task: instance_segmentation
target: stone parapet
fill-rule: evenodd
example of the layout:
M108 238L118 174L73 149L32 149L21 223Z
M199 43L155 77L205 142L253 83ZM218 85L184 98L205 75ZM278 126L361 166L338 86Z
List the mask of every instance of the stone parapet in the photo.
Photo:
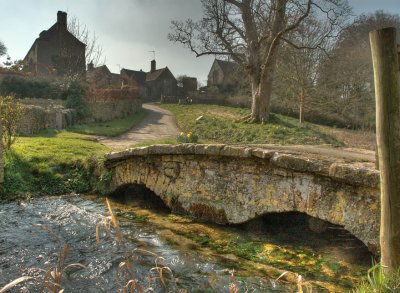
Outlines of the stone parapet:
M163 144L133 148L123 151L110 153L106 155L107 164L110 164L128 159L134 156L163 155L178 155L217 156L239 158L256 158L269 163L274 166L292 170L299 172L314 173L323 176L329 177L333 179L345 182L352 185L362 185L373 188L379 188L380 177L378 170L375 170L375 165L371 162L362 162L356 161L350 162L332 157L312 154L303 154L282 152L282 150L276 150L272 148L266 148L218 144L179 144L177 145Z
M125 151L107 154L105 164L112 172L113 176L110 190L117 190L121 187L132 184L144 185L162 199L166 205L176 212L188 213L198 218L219 223L242 223L267 213L286 212L300 212L316 218L342 226L366 244L374 252L379 248L380 199L379 180L379 171L374 170L374 163L352 160L351 153L342 158L329 155L329 151L325 151L324 155L307 152L295 152L272 146L267 148L247 146L212 144L208 145L192 144L181 144L177 145L156 145L129 149Z

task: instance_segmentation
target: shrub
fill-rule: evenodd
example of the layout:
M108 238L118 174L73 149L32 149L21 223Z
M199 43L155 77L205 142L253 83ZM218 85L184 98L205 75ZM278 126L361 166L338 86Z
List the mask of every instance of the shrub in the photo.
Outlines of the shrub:
M400 292L400 270L395 274L391 275L387 275L383 273L381 264L375 264L368 272L367 280L363 281L352 293L358 293L377 292L381 293Z
M61 91L61 98L67 101L65 104L68 108L75 110L76 119L80 120L84 118L88 115L88 107L84 99L87 89L85 85L76 77L68 77L63 80L60 85Z
M15 101L15 99L11 96L7 96L5 97L0 97L0 118L2 123L3 131L3 146L5 150L10 150L11 146L15 141L18 133L18 127L23 116L25 111L25 107L20 103Z
M6 76L0 84L0 94L5 95L12 95L18 98L32 98L55 99L60 99L60 92L57 83L46 80L35 78L25 78L14 76Z

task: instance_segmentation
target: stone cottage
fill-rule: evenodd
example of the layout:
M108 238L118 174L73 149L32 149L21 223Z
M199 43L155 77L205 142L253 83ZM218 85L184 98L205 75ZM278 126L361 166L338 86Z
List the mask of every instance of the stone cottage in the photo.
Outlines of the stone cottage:
M87 69L86 78L90 86L97 89L129 89L144 101L160 101L161 96L175 97L179 94L177 81L167 66L166 68L156 69L156 61L152 59L150 72L139 71L122 68L119 74L112 73L105 64L94 68L93 63L89 63ZM188 89L192 89L197 88L197 80L192 78L185 83Z
M67 13L58 10L57 17L57 21L52 27L47 30L42 31L29 50L24 60L28 70L36 75L47 76L55 75L56 76L62 76L68 74L79 74L84 76L86 67L85 60L85 53L86 45L80 41L71 33L67 30Z
M208 75L207 86L217 86L226 85L232 83L233 81L234 74L238 68L238 67L237 63L215 59Z
M120 75L121 74L112 73L106 65L102 65L98 67L94 67L93 62L89 63L87 67L86 78L87 82L92 86L96 88L121 88L122 83L122 79Z
M174 76L171 72L167 67L160 69L156 69L156 61L152 59L151 64L151 70L146 75L146 100L151 101L159 101L161 98L161 96L176 96L178 91L177 81Z
M188 93L197 91L197 85L198 87L197 78L193 77L183 77L182 80L182 85L183 91L186 95Z
M131 88L135 88L139 89L139 92L141 97L145 97L146 95L146 73L142 70L139 71L131 70L123 68L120 72L120 76L122 81L122 86L125 87Z
M112 73L106 65L95 67L91 61L87 67L86 78L89 88L86 94L86 100L91 117L95 121L108 121L117 118L121 118L141 110L141 90L144 86L140 86L134 75L131 71L124 69L121 70L120 74ZM145 76L145 72L141 79L144 84Z

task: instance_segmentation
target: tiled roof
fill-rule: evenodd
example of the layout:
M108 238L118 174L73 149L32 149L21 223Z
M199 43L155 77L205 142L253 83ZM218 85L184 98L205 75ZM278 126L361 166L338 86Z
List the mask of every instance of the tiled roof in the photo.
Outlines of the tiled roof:
M148 72L146 75L146 81L153 81L158 79L162 73L163 73L169 69L166 67L161 69L156 70L153 72Z
M121 71L121 75L124 74L125 74L130 77L134 78L138 83L143 85L145 83L146 79L146 73L142 71L138 71L126 69L122 69Z
M227 61L221 60L216 59L215 62L217 62L219 66L220 66L222 70L225 74L229 74L236 70L238 66L238 64L234 62Z

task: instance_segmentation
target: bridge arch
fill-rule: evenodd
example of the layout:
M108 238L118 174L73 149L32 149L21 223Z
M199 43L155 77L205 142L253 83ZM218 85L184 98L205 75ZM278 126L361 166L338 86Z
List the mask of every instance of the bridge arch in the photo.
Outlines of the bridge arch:
M236 224L243 223L267 213L292 212L299 212L343 227L367 245L371 251L375 251L379 244L379 173L367 164L352 164L297 154L280 153L275 150L219 145L195 145L188 144L176 146L163 145L132 149L124 152L108 154L106 162L107 167L113 170L113 188L126 184L142 184L159 196L168 207L175 211L184 211L199 218L223 224L229 223Z

